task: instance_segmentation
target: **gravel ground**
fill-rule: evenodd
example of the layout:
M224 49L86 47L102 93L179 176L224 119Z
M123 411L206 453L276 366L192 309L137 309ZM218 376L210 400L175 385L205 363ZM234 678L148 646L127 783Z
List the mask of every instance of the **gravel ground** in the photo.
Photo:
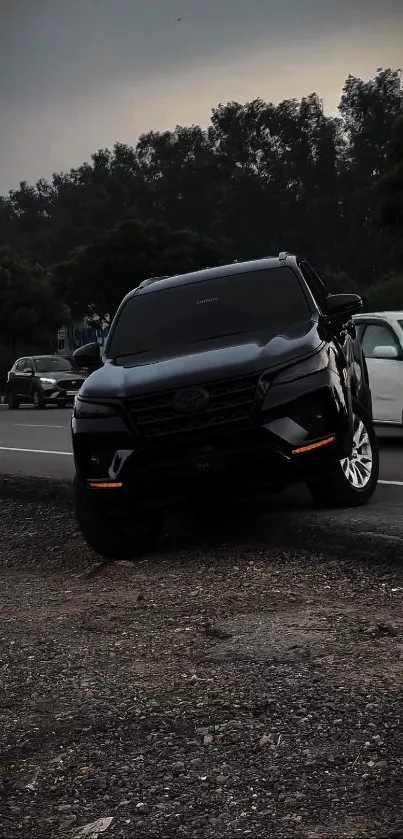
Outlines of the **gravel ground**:
M88 823L105 818L105 839L244 837L323 839L390 839L403 836L402 743L403 626L401 566L361 558L360 562L257 544L234 523L201 547L200 533L186 542L168 541L159 554L132 565L121 563L94 570L95 557L84 546L67 505L49 498L36 502L15 497L2 499L0 531L1 556L0 831L1 839L71 839Z

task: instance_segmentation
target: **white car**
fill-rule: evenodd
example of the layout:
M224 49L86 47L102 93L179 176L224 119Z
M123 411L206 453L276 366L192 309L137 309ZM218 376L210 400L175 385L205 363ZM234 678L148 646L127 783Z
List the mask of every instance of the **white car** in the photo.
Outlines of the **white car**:
M374 424L381 426L395 426L403 429L403 311L388 311L390 312L366 313L355 316L354 320L368 367L369 382L372 395L372 403Z

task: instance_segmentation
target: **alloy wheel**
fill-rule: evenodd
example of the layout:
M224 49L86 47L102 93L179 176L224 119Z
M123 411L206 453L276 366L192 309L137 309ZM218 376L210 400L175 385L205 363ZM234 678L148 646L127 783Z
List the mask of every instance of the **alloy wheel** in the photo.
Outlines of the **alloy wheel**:
M373 454L369 435L366 427L364 423L359 417L355 415L353 429L353 443L352 450L349 456L340 461L345 476L350 485L357 490L361 490L365 488L371 478L373 466Z

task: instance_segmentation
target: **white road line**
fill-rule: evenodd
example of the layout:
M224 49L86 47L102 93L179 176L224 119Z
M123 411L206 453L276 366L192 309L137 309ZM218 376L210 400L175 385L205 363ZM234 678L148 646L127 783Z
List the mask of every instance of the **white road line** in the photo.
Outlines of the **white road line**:
M32 427L47 428L66 429L69 427L61 425L40 424L14 423L14 427Z
M403 481L385 480L379 480L378 483L379 484L383 485L398 486L403 487Z
M26 453L33 454L31 453L39 454L52 455L73 456L72 452L59 451L45 450L38 450L23 448L10 447L6 447L0 446L0 451L18 452L22 453Z

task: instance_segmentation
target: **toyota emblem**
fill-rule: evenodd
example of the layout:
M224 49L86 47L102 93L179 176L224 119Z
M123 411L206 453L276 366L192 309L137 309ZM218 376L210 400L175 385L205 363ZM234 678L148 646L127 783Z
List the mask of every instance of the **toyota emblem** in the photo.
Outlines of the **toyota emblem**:
M198 388L188 388L178 391L173 398L173 407L178 413L187 414L193 413L205 409L209 402L209 395L207 391L202 388Z

